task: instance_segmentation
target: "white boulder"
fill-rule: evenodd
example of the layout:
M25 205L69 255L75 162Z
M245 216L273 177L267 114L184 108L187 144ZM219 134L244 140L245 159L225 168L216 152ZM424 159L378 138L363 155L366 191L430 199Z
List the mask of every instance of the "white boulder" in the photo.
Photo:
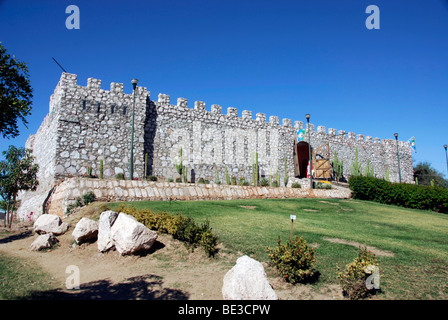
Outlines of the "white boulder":
M99 220L98 237L97 243L99 251L104 252L114 247L114 243L111 237L111 229L119 214L113 211L109 210L101 213Z
M274 290L270 285L263 267L261 263L247 256L243 256L238 258L234 267L225 274L223 281L223 286L222 291L223 299L228 300L277 300L278 298Z
M51 214L43 214L38 217L34 223L33 227L35 232L39 234L44 234L53 233L53 235L59 235L63 234L68 230L69 226L67 223L63 222L59 216Z
M96 241L98 234L98 222L88 218L84 217L76 224L76 226L72 234L72 235L77 243L78 244L80 244L86 242L91 242Z
M38 236L33 242L30 247L30 250L35 251L51 248L52 246L58 242L57 238L51 233L46 233L48 234L43 234Z
M133 217L120 212L111 229L111 237L117 251L122 255L130 254L150 249L157 238L157 233L149 229Z

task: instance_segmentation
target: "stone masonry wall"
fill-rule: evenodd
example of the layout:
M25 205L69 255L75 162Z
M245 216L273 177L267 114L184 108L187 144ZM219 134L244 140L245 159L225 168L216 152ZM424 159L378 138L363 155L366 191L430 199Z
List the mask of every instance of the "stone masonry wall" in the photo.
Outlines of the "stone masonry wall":
M242 110L242 117L238 117L237 109L229 107L224 115L221 106L214 104L209 112L205 108L205 102L195 101L194 109L188 108L186 99L179 98L176 105L171 105L169 96L160 93L158 102L152 103L148 114L150 119L145 126L146 138L145 150L152 161L149 165L149 174L163 177L174 178L178 177L174 164L179 162L179 152L182 147L182 158L188 172L188 180L193 182L201 178L212 181L216 181L216 173L222 182L226 181L225 174L226 166L230 176L245 179L252 183L253 178L252 167L257 152L261 176L274 175L278 172L283 180L284 174L284 162L286 157L288 176L293 176L294 172L292 151L295 135L295 130L291 125L291 120L285 118L280 126L278 117L272 116L267 123L265 114L257 113L254 120L251 111Z
M39 183L36 191L21 192L18 197L21 201L21 205L18 209L17 216L24 217L31 212L37 216L43 213L43 205L48 197L55 183L55 166L57 155L57 143L59 139L58 124L62 90L58 85L50 99L50 106L49 111L35 135L30 135L25 144L25 148L32 149L37 162L39 165L37 176Z
M134 178L142 179L145 173L167 179L179 177L174 167L179 161L179 149L183 150L183 163L188 171L188 180L193 182L201 178L215 182L217 173L221 182L225 183L225 170L238 179L243 178L252 183L252 165L257 152L261 176L279 175L281 186L284 182L285 160L287 177L295 176L294 144L297 130L303 128L303 122L295 121L292 127L290 118L280 120L275 116L270 116L268 120L263 112L253 115L252 111L243 110L240 117L236 108L230 107L224 111L222 106L213 103L208 111L204 101L195 101L193 107L189 107L186 99L178 97L176 105L172 104L168 95L159 93L157 101L151 101L149 91L142 86L135 89L134 138ZM21 195L22 205L19 211L19 217L23 217L31 211L40 214L44 203L49 197L56 180L72 176L83 176L90 166L94 175L99 175L100 160L103 160L104 178L111 178L122 172L129 178L133 94L124 94L122 83L111 83L110 90L101 90L101 80L89 78L86 86L78 85L76 74L63 73L50 100L50 110L36 134L29 137L26 146L32 148L40 167L39 174L40 185L36 192L27 192ZM374 167L376 176L382 178L389 169L390 181L398 181L398 165L395 140L389 139L382 140L340 130L337 135L336 129L326 129L321 125L314 131L314 125L310 124L311 145L314 150L324 143L329 143L331 161L336 149L339 159L344 160L344 177L349 178L350 168L355 158L355 149L358 148L360 162L365 167L368 159ZM399 148L402 182L413 183L413 169L410 142L399 141ZM145 153L149 159L145 169Z
M57 176L82 175L86 173L88 167L92 168L92 174L99 175L100 160L103 160L103 169L104 177L113 177L119 173L123 173L129 178L130 158L130 146L132 119L133 98L132 94L123 94L123 84L117 83L111 83L109 92L101 89L101 80L89 78L86 88L77 84L76 75L64 73L59 84L62 93L61 104L55 108L59 107L58 131L57 152L55 164L55 172ZM134 134L134 177L142 178L144 171L144 124L146 119L147 101L150 95L144 87L137 87L135 97Z

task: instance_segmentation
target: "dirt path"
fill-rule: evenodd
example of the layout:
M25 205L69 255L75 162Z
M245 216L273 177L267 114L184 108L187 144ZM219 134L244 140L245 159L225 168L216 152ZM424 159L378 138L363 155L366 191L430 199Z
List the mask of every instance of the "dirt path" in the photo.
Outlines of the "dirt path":
M222 247L216 258L208 258L199 247L192 253L180 242L165 234L160 234L157 241L149 253L143 256L121 256L115 251L104 253L98 252L96 243L75 246L71 234L74 224L67 233L58 237L59 243L56 248L48 251L30 251L29 247L36 237L31 228L27 230L23 229L15 235L0 239L0 251L8 255L26 259L38 265L53 277L55 290L43 294L43 298L60 299L169 299L222 300L222 281L226 272L232 268L241 253L228 253ZM340 288L336 286L330 286L317 289L309 285L291 285L286 283L279 278L274 270L265 264L265 268L270 282L280 299L341 299ZM66 280L73 273L65 271L70 265L79 268L80 282L80 290L66 290Z
M324 237L323 240L335 243L350 245L358 248L363 246L363 244L357 242L344 240L344 239ZM373 253L378 256L393 257L396 255L392 252L384 250L381 250L371 246L366 246L367 250L371 251Z

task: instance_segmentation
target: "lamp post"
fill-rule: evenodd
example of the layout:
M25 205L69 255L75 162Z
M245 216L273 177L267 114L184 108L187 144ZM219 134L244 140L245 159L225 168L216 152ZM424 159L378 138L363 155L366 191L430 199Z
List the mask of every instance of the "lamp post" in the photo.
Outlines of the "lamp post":
M310 178L310 188L313 189L313 182L312 165L311 149L310 144L310 126L309 124L310 114L306 114L305 116L307 120L307 124L309 145L309 160Z
M398 139L398 133L394 133L395 139L396 139L397 151L398 164L399 176L399 181L401 184L402 180L401 177L400 160L399 156Z
M447 173L448 171L448 158L447 149L447 145L446 144L442 147L444 147L446 155L447 169Z
M133 86L133 102L132 117L131 136L130 158L130 180L133 180L133 150L134 130L134 121L135 101L135 93L136 87L138 83L138 79L135 79L135 78L131 80L131 82Z

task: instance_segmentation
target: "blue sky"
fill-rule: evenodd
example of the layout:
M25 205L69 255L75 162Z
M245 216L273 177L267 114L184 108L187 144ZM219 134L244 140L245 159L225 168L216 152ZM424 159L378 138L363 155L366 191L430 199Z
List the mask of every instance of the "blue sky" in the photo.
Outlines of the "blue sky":
M205 101L207 111L214 104L238 108L239 116L244 109L263 113L289 119L305 121L305 114L310 112L312 124L393 140L393 133L398 131L400 140L416 139L417 151L412 157L417 161L428 161L439 171L447 173L444 145L448 140L448 0L358 0L274 1L216 0L74 1L0 0L0 42L17 58L28 63L34 94L32 115L28 117L29 128L20 127L20 136L14 139L0 139L0 151L10 145L23 146L28 136L36 132L48 110L49 99L61 75L61 70L51 58L56 58L67 71L78 75L78 84L86 85L88 77L102 79L102 89L108 90L110 82L123 82L125 92L131 93L132 87L130 80L135 77L151 92L151 99L156 100L159 93L169 94L174 104L178 97L187 98L192 108L195 100ZM368 30L364 24L368 16L365 12L367 5L376 5L380 10L380 30ZM66 29L66 6L76 4L80 11L80 30Z

